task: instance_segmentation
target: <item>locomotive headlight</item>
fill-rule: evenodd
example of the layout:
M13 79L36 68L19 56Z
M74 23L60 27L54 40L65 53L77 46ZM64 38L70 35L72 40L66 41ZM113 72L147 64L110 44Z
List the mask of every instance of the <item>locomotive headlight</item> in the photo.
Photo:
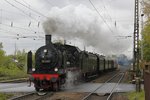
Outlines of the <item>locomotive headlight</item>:
M46 53L47 51L47 49L43 49L45 50L42 52Z
M54 71L57 72L58 70L58 68L54 68Z
M35 71L35 68L32 68L32 71Z

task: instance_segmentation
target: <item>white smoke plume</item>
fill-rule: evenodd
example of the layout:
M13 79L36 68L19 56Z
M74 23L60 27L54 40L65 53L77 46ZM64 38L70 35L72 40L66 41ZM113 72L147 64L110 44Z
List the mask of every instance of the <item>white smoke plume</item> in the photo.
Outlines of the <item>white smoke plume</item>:
M46 34L49 34L62 37L69 40L74 40L72 39L77 38L83 41L84 42L83 45L90 46L94 47L97 51L103 52L105 54L110 54L114 53L123 52L129 47L128 40L123 40L118 42L115 36L120 35L119 32L116 31L115 26L111 27L110 23L107 22L112 29L114 28L113 33L111 32L110 31L108 27L100 17L95 10L92 10L85 6L80 4L80 5L77 6L69 5L63 8L54 7L50 10L49 14L49 18L43 23L43 27L45 31Z
M73 88L78 85L81 81L81 73L78 71L67 71L67 76L66 81L64 85L65 90L66 89L70 89Z

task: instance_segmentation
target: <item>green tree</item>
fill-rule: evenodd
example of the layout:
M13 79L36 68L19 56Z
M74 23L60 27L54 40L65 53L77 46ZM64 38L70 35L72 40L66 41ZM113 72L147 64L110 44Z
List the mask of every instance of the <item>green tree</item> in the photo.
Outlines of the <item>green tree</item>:
M3 63L5 59L5 52L4 52L2 43L0 43L0 66L3 66L4 63Z
M143 46L144 58L146 61L150 61L150 25L146 25L143 32ZM149 21L149 23L150 23L150 22Z
M3 46L1 42L0 44L0 50L4 49L3 48Z
M145 23L144 28L142 32L143 38L143 46L144 60L149 61L150 61L150 1L146 1L145 3L144 1L144 13L146 16L147 21Z
M26 77L27 75L25 70L24 69L26 61L26 55L25 50L21 51L17 51L16 55L6 55L4 49L3 51L3 46L1 42L0 45L0 80L3 79L1 80L6 79L15 78Z
M24 70L26 65L26 54L25 50L20 51L19 49L17 52L16 50L16 55L10 55L10 58L14 60L12 61L17 64L16 65L20 70Z

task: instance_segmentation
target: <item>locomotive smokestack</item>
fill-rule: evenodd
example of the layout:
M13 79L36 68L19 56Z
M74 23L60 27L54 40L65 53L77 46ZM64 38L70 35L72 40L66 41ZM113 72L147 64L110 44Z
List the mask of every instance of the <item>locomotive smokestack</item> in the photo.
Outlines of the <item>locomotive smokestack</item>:
M52 44L51 43L51 35L45 35L45 39L46 45Z

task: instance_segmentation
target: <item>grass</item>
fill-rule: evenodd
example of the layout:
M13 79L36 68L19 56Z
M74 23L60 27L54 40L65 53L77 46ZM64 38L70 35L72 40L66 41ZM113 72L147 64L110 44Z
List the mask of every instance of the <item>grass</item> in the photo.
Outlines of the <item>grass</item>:
M144 90L140 91L142 92L131 92L127 93L128 97L129 100L145 100L145 97Z
M25 71L18 69L20 68L14 67L10 68L0 67L0 81L5 80L14 79L27 77L27 73Z
M7 100L13 96L14 95L10 94L0 93L0 100Z

